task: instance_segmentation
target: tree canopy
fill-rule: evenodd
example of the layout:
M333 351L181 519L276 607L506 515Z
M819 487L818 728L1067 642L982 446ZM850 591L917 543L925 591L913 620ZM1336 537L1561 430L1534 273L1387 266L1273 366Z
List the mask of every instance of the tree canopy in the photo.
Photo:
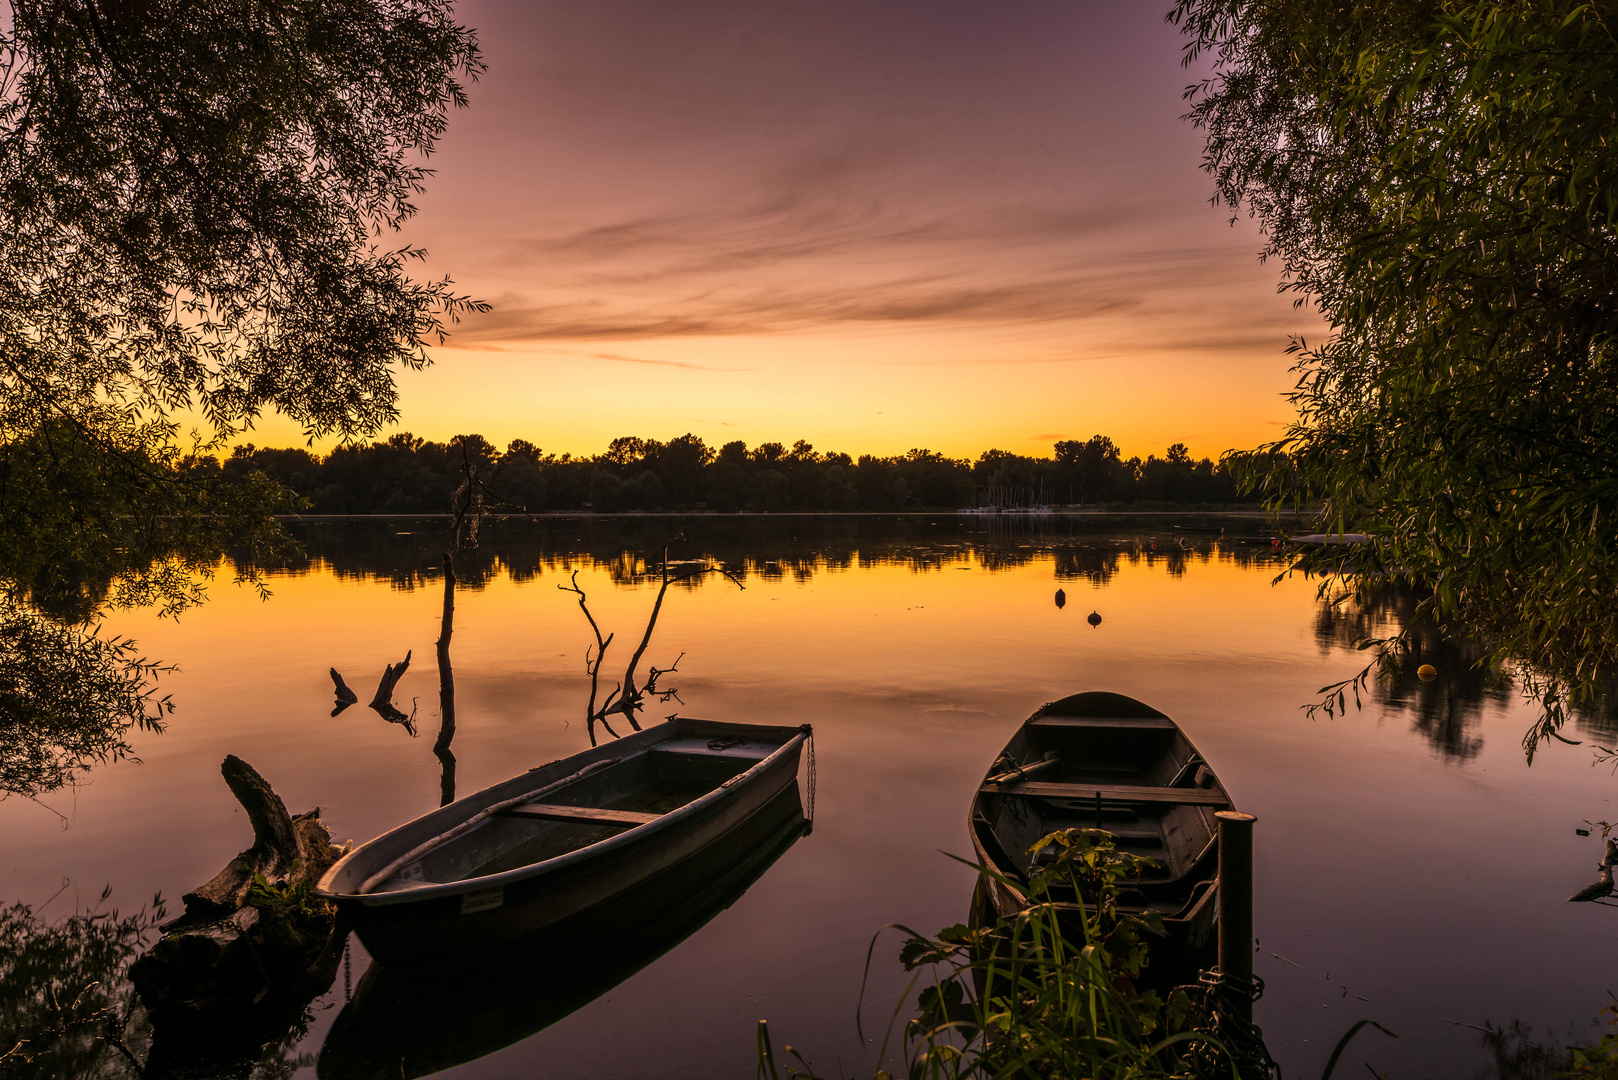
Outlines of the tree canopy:
M298 421L310 436L358 437L377 431L396 417L394 372L426 363L425 347L471 302L452 293L448 280L415 282L404 271L422 252L381 243L409 214L450 107L465 102L461 81L482 70L475 39L440 0L341 0L320 4L233 2L215 4L12 1L0 42L0 503L10 552L50 550L69 539L63 532L32 533L35 521L60 519L55 504L118 503L131 520L161 512L170 521L249 510L249 503L220 501L218 486L181 468L180 422L196 423L195 448L220 444L270 408ZM32 463L49 461L59 483L42 485ZM64 457L88 467L63 471Z
M1332 328L1324 342L1297 342L1299 419L1282 440L1237 461L1277 506L1322 499L1328 528L1367 531L1372 542L1352 551L1353 574L1405 578L1430 588L1429 613L1488 634L1496 652L1587 687L1618 657L1613 617L1618 581L1618 417L1615 340L1618 323L1618 56L1610 5L1554 0L1448 0L1444 2L1181 0L1170 15L1189 35L1188 58L1212 62L1213 75L1190 90L1192 120L1207 133L1205 161L1224 205L1257 216L1288 288L1326 315Z
M121 750L117 725L150 720L141 690L152 669L129 666L115 642L56 650L36 614L83 627L108 598L183 606L197 598L196 577L227 541L263 548L279 536L269 514L286 495L265 476L198 466L269 409L296 420L310 437L364 438L396 419L395 372L427 363L426 349L462 311L483 307L453 292L449 279L414 281L406 270L423 252L386 240L408 216L429 172L424 162L482 64L473 32L455 22L445 0L227 0L207 5L164 0L9 0L0 16L0 625L28 630L0 636L0 729L75 732L92 709L65 705L79 685L81 702L112 703L107 730L68 738L35 769L48 789L72 772L73 746L103 757ZM23 677L39 659L64 656L60 670Z
M312 434L368 435L395 417L392 371L425 363L424 346L466 302L441 282L412 282L404 268L420 251L383 248L376 238L408 218L427 172L421 160L444 131L448 107L465 101L460 80L482 69L475 40L440 0L336 0L320 4L240 2L213 4L13 1L0 50L0 345L5 431L30 430L46 417L72 417L109 404L157 417L195 405L215 427L236 430L270 406L298 421Z

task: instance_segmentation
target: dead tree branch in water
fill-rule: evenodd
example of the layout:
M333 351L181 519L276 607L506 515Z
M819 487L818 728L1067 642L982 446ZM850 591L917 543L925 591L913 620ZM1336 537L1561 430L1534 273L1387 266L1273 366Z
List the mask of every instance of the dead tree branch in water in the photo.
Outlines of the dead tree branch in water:
M679 700L677 689L659 687L658 679L676 671L683 651L670 667L661 669L648 664L649 673L644 683L637 685L637 670L652 638L669 586L676 582L692 580L708 573L719 573L740 588L746 588L737 577L718 565L700 562L669 563L668 549L673 540L683 539L683 534L677 534L665 542L660 570L661 584L641 640L629 660L624 677L602 698L600 694L600 671L614 634L603 635L600 626L587 606L587 595L577 582L578 570L573 571L569 584L557 586L559 590L574 593L595 637L595 648L586 650L586 670L591 680L586 716L587 733L592 745L597 745L595 726L598 721L612 738L620 737L607 721L609 716L620 713L637 732L642 728L635 715L651 697L663 702Z
M590 691L586 711L587 730L593 747L597 743L594 730L595 723L599 720L613 738L620 737L605 720L605 710L598 713L596 706L599 689L599 674L606 651L615 635L609 634L603 637L599 625L588 608L586 592L577 585L578 570L574 570L571 576L571 585L558 585L559 590L577 593L579 606L587 619L596 639L593 660L589 646L586 651L585 662L586 670L591 679ZM621 689L621 682L609 695L609 702Z
M379 683L376 693L368 706L387 722L403 726L412 738L417 736L415 721L415 708L407 715L393 704L392 699L395 686L405 673L410 663L412 652L407 650L407 655L400 663L387 665Z
M397 683L409 667L412 651L407 650L407 655L400 663L387 665L381 677L376 692L368 706L374 709L379 709L384 706L391 706L393 693Z
M333 666L329 672L334 684L335 701L331 716L335 717L351 705L357 703L358 699L357 695L346 683Z
M263 776L242 760L229 755L220 768L228 787L246 812L254 842L208 882L184 896L185 913L162 927L163 937L130 965L129 976L153 1023L150 1056L138 1074L150 1078L246 1074L199 1066L205 1061L232 1062L258 1059L265 1043L283 1039L313 999L333 984L346 935L337 933L336 908L311 894L312 887L340 856L317 809L293 816Z
M450 748L456 729L455 687L450 648L454 627L454 592L458 582L455 560L456 553L477 546L478 527L484 508L483 495L486 489L478 477L476 463L472 461L466 443L462 441L462 482L452 497L453 522L450 542L443 555L444 587L440 636L436 644L440 686L441 724L433 749L441 764L441 806L454 801L456 760Z

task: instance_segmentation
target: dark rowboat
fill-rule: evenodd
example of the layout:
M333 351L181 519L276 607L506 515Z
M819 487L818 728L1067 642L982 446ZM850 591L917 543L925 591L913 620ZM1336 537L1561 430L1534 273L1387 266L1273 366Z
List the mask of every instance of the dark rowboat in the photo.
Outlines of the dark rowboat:
M458 956L445 965L371 966L332 1025L319 1054L319 1080L411 1080L440 1072L525 1040L607 993L685 940L736 901L808 830L798 784L791 784L760 810L720 840L662 874L588 911L470 959Z
M620 895L685 861L731 833L795 782L809 727L746 725L676 718L616 741L527 772L427 814L357 848L337 862L319 882L318 894L335 902L373 956L385 963L408 962L500 944L558 923Z
M1116 835L1118 849L1157 860L1161 867L1122 887L1118 907L1129 913L1159 912L1168 932L1169 952L1197 962L1212 944L1216 922L1218 877L1216 811L1232 808L1230 798L1204 759L1172 719L1133 698L1113 693L1089 691L1042 706L1018 730L992 766L972 803L969 828L978 859L1008 881L983 877L980 889L992 912L1005 917L1027 908L1030 899L1022 889L1038 856L1029 851L1041 838L1062 828L1099 827ZM1153 947L1153 959L1161 968L1165 949ZM1052 899L1073 906L1082 901L1057 894Z

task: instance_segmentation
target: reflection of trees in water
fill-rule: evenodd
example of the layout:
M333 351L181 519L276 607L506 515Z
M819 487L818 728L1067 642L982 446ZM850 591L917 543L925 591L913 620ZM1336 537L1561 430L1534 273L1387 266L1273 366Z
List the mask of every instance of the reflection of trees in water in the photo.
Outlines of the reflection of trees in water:
M1062 581L1083 580L1097 586L1106 585L1118 573L1122 552L1114 548L1066 545L1054 549L1055 576Z
M1573 714L1579 732L1587 738L1605 741L1610 748L1614 740L1618 740L1618 693L1610 687L1591 702L1574 705Z
M117 1046L143 1042L146 1034L127 975L128 967L155 930L163 908L144 909L126 918L115 911L85 911L52 924L38 917L28 905L18 903L0 910L0 1076L19 1077L122 1077L136 1074Z
M165 911L160 899L129 916L101 906L109 897L104 892L97 906L52 923L21 902L0 909L0 1076L12 1080L79 1078L115 1080L278 1080L314 1063L293 1050L307 1030L310 1014L305 1012L269 1046L247 1040L224 1058L191 1055L183 1047L153 1056L153 1028L128 976L131 964L157 937Z
M486 521L480 547L455 559L460 586L477 590L501 574L521 583L548 573L566 575L579 568L604 570L617 585L642 582L669 534L678 529L688 537L679 555L708 559L739 579L808 581L817 574L859 567L905 566L919 574L976 564L994 573L1054 557L1057 578L1107 584L1123 563L1159 566L1178 577L1193 563L1217 560L1245 565L1274 563L1268 544L1174 536L1159 521L1141 527L1116 519L1024 516L1028 531L1007 531L994 515L741 517L711 515L672 519L664 517L552 518ZM306 554L278 567L295 573L322 562L336 576L384 580L406 591L440 580L442 519L363 520L312 522L298 526ZM681 583L681 588L699 588L701 578ZM1242 528L1256 532L1259 526L1243 521Z
M677 555L707 559L740 580L807 582L818 574L896 565L922 574L977 565L995 573L1052 558L1057 579L1108 584L1124 563L1158 566L1177 576L1193 561L1214 559L1245 565L1274 559L1267 546L1208 540L1187 553L1161 520L1131 524L1127 519L1020 516L1013 526L992 515L729 517L709 514L673 521L660 517L491 519L481 543L454 554L454 589L480 589L500 574L519 582L578 568L603 569L622 587L642 583L670 531L680 527L691 538ZM98 638L88 626L74 621L114 603L155 603L171 609L195 602L199 575L213 564L203 548L143 548L145 563L124 550L119 562L62 566L26 593L0 602L0 793L40 794L63 786L84 770L127 754L130 728L158 728L166 704L152 690L157 668L143 664L127 642ZM318 562L338 577L382 580L403 591L445 583L445 517L416 519L359 519L295 524L305 549L299 553L229 553L236 573L252 578L266 570L308 574ZM447 724L437 740L448 778L451 766ZM677 581L676 589L699 589L705 578Z
M1512 695L1511 677L1485 662L1486 650L1480 642L1444 635L1437 626L1416 617L1421 596L1410 588L1388 584L1361 586L1345 596L1322 601L1316 616L1315 636L1322 649L1357 648L1364 641L1388 638L1407 628L1399 647L1377 657L1371 699L1388 708L1412 713L1412 727L1446 758L1463 761L1477 757L1484 743L1478 729L1484 702L1503 703ZM1438 671L1432 681L1422 681L1417 672L1426 663Z

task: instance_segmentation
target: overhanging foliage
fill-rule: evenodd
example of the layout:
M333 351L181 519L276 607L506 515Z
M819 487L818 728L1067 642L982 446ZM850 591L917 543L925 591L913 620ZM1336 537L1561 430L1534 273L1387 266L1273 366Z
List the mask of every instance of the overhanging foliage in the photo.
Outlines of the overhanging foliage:
M1409 580L1430 590L1429 612L1441 621L1482 632L1501 655L1587 688L1618 658L1618 409L1615 344L1618 269L1618 54L1609 5L1540 0L1411 4L1181 0L1171 15L1190 35L1189 56L1212 58L1215 74L1191 90L1193 121L1207 133L1206 161L1223 204L1257 216L1290 290L1328 316L1332 335L1322 343L1297 342L1299 420L1279 442L1236 460L1276 507L1322 499L1326 528L1368 532L1371 543L1307 561L1312 569Z

